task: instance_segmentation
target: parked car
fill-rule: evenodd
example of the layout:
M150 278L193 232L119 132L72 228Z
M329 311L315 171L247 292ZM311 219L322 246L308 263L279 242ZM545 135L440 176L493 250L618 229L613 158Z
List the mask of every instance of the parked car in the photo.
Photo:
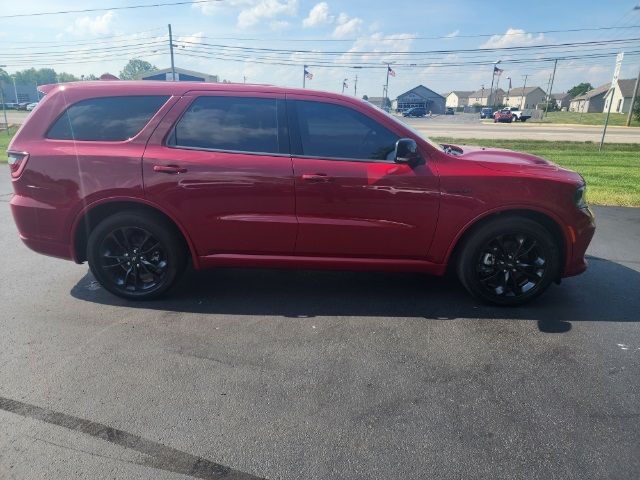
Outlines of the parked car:
M9 103L5 103L5 108L8 109L17 109L18 105L18 103L10 102Z
M513 121L517 121L526 122L526 120L530 119L531 115L530 110L520 110L519 108L515 107L511 107L510 110L513 116Z
M501 149L436 144L367 102L337 94L269 86L184 82L75 82L41 87L46 95L9 144L8 161L14 194L9 202L22 241L37 252L88 264L97 281L111 293L129 299L150 299L164 294L177 282L188 262L196 269L237 266L412 271L438 275L453 269L467 290L479 299L501 305L519 305L540 295L553 282L586 270L584 255L595 229L593 216L585 201L585 183L581 176L534 155Z
M17 110L21 110L26 111L27 107L27 105L30 103L28 102L19 102L16 107Z
M425 108L419 107L414 107L408 109L403 112L403 117L424 117L427 113Z
M30 103L26 106L26 110L28 111L32 111L38 104L38 102L32 102L34 103Z
M491 118L493 113L493 109L489 107L485 107L481 109L480 114L480 118L483 119Z
M502 122L511 123L513 120L513 115L509 109L503 109L497 111L493 114L494 122L495 123Z
M450 107L447 107L445 113L445 115L454 115L455 113L455 112L454 108Z

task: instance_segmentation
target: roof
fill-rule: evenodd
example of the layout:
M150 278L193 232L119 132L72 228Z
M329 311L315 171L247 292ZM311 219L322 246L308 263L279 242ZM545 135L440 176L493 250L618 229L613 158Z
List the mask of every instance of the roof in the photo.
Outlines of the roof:
M181 74L208 79L217 79L217 75L214 75L175 67L174 71L178 74ZM137 76L137 79L141 79L143 78L160 74L165 74L173 72L171 68L164 68L166 69L161 69L142 73Z
M606 83L589 91L582 95L574 97L572 101L584 100L588 100L596 96L607 93L610 87L610 83Z
M414 93L424 98L428 98L436 96L444 99L443 96L426 87L422 85L419 85L402 94L397 96L398 100L399 98L409 94Z
M467 98L474 92L470 91L454 91L456 90L452 91L448 94L446 96L451 95L449 94L454 94L459 98Z
M633 96L634 89L635 87L636 79L618 79L618 85L621 91L622 96L625 98Z
M551 96L554 100L563 100L568 97L570 97L570 94L565 92L566 93L552 93Z
M545 94L544 90L540 87L536 86L531 86L533 87L520 87L512 88L509 92L509 96L525 96L538 89L542 91L543 94Z
M483 90L481 89L470 93L469 97L473 97L480 98L488 97L489 93L489 89L484 88L486 89ZM506 92L501 88L500 88L492 93L499 95L504 95Z

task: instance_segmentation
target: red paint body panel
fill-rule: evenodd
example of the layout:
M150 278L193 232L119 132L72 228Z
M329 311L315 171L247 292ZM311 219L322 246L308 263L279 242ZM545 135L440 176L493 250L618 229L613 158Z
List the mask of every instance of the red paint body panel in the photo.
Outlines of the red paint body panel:
M196 267L229 266L402 270L443 274L456 243L475 223L491 215L516 210L539 212L555 222L565 239L563 276L575 275L587 268L583 256L595 230L592 213L574 206L574 190L583 183L580 176L532 155L495 149L456 147L453 155L441 150L396 120L366 102L335 94L265 86L179 82L113 82L84 82L47 88L47 95L13 139L10 150L30 153L21 175L12 179L15 193L10 204L20 234L27 246L41 253L71 259L81 259L84 252L75 252L75 230L85 214L97 205L123 199L151 206L172 218L186 238ZM165 138L194 97L202 95L256 96L280 99L305 99L340 104L365 114L401 137L414 138L425 163L415 166L384 161L340 160L272 154L268 155L166 147ZM169 100L134 138L121 142L91 142L45 139L46 130L67 106L87 98L116 95L151 95L169 95Z

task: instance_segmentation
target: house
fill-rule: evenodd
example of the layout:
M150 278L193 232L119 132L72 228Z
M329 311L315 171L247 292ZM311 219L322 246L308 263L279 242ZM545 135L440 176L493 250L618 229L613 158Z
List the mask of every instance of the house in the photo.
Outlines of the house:
M556 108L559 110L568 110L572 98L570 94L566 93L551 93L551 99L555 104Z
M469 96L474 92L468 91L453 91L445 96L446 100L446 107L456 108L460 107L469 106Z
M504 104L509 107L516 107L522 109L534 109L540 103L545 102L547 93L538 86L532 86L530 87L519 87L513 88L507 92L504 100Z
M605 102L603 111L607 112L609 108L609 102L612 97L613 101L611 108L611 112L622 113L628 113L635 88L636 79L619 79L612 90L605 95Z
M418 85L418 86L398 96L396 100L397 102L396 111L403 111L413 107L422 107L435 114L444 114L446 101L444 97L422 85Z
M219 81L218 76L198 72L175 67L176 81L192 81L201 82L218 83ZM158 70L151 72L146 72L137 78L141 80L153 80L172 81L172 68L166 68L164 69Z
M500 89L494 90L490 96L489 89L483 89L472 92L469 96L468 104L473 105L477 104L483 106L490 106L502 104L505 94L504 90Z
M589 91L582 95L574 97L570 102L569 111L584 113L603 112L604 108L604 98L608 91L611 83L607 83Z
M390 99L386 98L384 102L382 97L367 97L367 101L377 107L383 109L388 109L391 105Z

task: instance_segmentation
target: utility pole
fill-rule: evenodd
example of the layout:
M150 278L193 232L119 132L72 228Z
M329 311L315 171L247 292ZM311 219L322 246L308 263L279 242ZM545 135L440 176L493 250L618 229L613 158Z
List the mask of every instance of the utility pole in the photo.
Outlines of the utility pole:
M608 97L610 95L608 102L608 108L600 144L599 148L600 153L602 150L608 125L611 109L613 102L613 95L615 91L615 85L617 84L622 63L624 56L624 52L619 52L616 57L616 66L615 66L613 78L608 91L604 98ZM636 84L636 90L637 88L637 82Z
M4 121L6 128L7 136L10 136L9 129L8 121L6 112L6 108L4 98L4 92L2 87L0 84L0 102L2 103L2 107L4 119Z
M386 100L388 93L389 73L390 67L390 63L386 63L386 82L384 86L383 91L382 106L383 110L388 111L387 109Z
M245 76L243 76L243 83L246 84L247 77Z
M15 75L12 75L13 86L14 88L15 103L18 103L18 97L17 90L16 86Z
M637 99L639 86L640 82L640 69L635 84L634 91L630 105L629 109L628 118L627 116L626 126L629 127L632 119L634 106Z
M357 84L358 78L357 73L354 80L354 97L357 97Z
M522 98L524 103L526 100L526 98L524 94L526 88L527 80L529 75L525 73L524 77L523 96ZM522 102L520 108L523 109L524 109L525 105L523 105Z
M547 100L545 106L545 110L543 118L545 118L547 115L548 108L550 101L552 97L551 90L552 92L554 82L558 59L554 59L554 67L552 75L550 81L549 91L547 93Z
M169 40L170 51L171 67L172 77L172 81L176 81L176 77L174 59L173 45L171 24L168 24Z
M302 88L304 89L306 85L306 73L307 65L303 65L303 81Z

